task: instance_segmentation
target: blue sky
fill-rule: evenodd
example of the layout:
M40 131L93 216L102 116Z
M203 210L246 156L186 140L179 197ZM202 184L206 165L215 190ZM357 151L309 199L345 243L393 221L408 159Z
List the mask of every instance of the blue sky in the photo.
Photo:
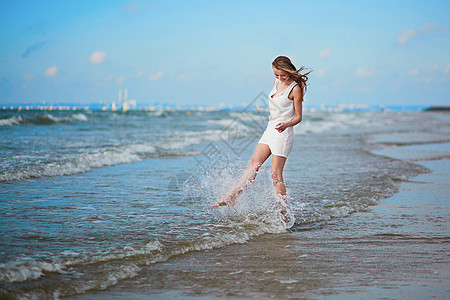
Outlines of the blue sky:
M0 1L0 104L40 102L110 103L117 101L119 88L128 88L130 98L142 103L166 102L177 104L193 104L216 105L220 103L237 105L250 102L262 91L268 93L273 85L272 60L279 55L289 56L297 67L304 66L312 69L305 104L316 105L354 104L417 105L450 105L450 1L320 1L100 1Z

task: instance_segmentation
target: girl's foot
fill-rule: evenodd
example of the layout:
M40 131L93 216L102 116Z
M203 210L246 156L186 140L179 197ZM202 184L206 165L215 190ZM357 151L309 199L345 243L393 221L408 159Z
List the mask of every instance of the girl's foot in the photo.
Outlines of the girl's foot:
M282 208L280 212L281 214L282 220L285 224L289 224L291 221L291 217L289 213L286 209L287 208Z
M277 194L278 198L276 201L276 206L279 211L280 212L282 221L287 224L291 222L291 215L287 201L287 199L285 195L278 195Z
M211 206L214 208L221 206L233 206L235 203L235 196L228 196L221 199Z

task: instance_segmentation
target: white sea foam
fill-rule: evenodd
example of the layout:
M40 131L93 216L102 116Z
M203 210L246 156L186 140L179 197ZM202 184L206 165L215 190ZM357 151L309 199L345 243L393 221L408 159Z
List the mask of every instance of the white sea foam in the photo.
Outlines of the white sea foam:
M177 150L181 149L204 142L212 141L220 139L220 135L221 131L219 130L207 130L203 131L184 131L180 132L180 131L175 132L170 136L168 136L166 142L159 146L165 150Z
M133 144L125 147L126 151L128 151L132 153L156 153L157 151L156 147L154 145L150 144Z
M55 272L64 273L68 269L81 268L85 270L88 265L96 264L95 277L88 281L80 281L74 280L71 284L69 289L56 287L50 292L58 296L66 296L74 293L82 293L91 289L103 289L116 284L121 280L134 277L139 273L142 265L147 265L167 260L171 257L194 251L200 251L223 247L230 244L245 243L253 237L266 233L276 233L283 232L284 228L274 224L263 223L257 220L243 219L236 217L221 222L221 226L211 226L209 234L179 245L175 244L168 248L158 240L154 240L142 245L129 245L122 248L100 249L93 251L80 252L70 251L64 251L59 258L55 258L52 262L44 262L29 258L23 258L4 264L0 264L0 282L21 282L29 280L36 280L44 276L45 272ZM121 260L120 267L115 264L111 265L110 262ZM134 264L127 259L133 258Z
M81 121L88 121L88 117L85 115L81 113L77 113L79 114L73 114L71 117L76 120Z
M6 126L19 125L23 120L24 119L20 116L15 116L0 120L0 126Z
M0 282L21 282L29 280L38 280L47 272L53 272L66 273L70 267L71 272L81 268L85 273L87 268L91 269L89 280L81 280L75 279L71 281L70 285L64 285L56 286L46 292L55 297L61 297L83 293L91 289L102 290L118 283L119 281L137 276L144 265L165 261L171 257L194 251L200 251L223 247L230 244L245 243L253 237L266 233L274 233L283 232L284 228L274 224L265 223L236 216L222 221L216 226L208 226L209 230L208 234L203 235L187 242L179 243L170 240L170 248L156 239L145 244L135 245L131 244L121 248L115 247L95 250L65 251L51 262L42 262L29 258L17 260L4 264L0 264ZM42 290L30 290L32 291L16 296L33 297L43 297ZM95 264L95 269L90 268Z
M383 114L378 112L349 112L341 113L316 112L314 113L304 113L303 120L299 125L294 127L295 134L321 133L333 130L352 129L358 129L370 127L380 127L389 125L394 123L397 116L396 114L393 115L390 113Z
M145 246L147 251L162 251L163 246L157 239L156 241L152 241L146 244Z
M30 123L33 124L44 124L61 123L80 122L84 122L88 121L88 117L81 113L75 114L69 115L71 116L57 117L49 113L47 114L40 115L33 117L29 117L25 118L22 116L15 116L6 118L0 120L0 126L11 126Z
M235 121L232 119L221 119L217 120L208 120L207 122L212 124L216 124L221 126L225 128L226 127L227 127L233 123Z
M31 279L36 279L42 276L44 272L60 272L64 266L57 262L47 262L37 261L31 258L22 258L6 263L0 264L0 281L7 282L19 282Z
M45 118L49 118L47 119L50 120L56 123L62 122L64 123L76 121L81 121L83 122L88 121L88 117L82 113L77 113L79 114L73 114L69 116L59 117L54 116L50 114L47 114L45 115L43 120L45 120Z
M256 126L260 128L266 128L268 120L268 116L264 115L260 115L247 113L235 113L231 115L232 119L227 118L218 120L208 120L208 123L216 124L221 126L224 128L221 130L239 131L244 133L249 131L253 131L254 127ZM253 128L249 128L250 125Z
M64 251L61 257L55 258L51 261L40 261L30 257L22 257L7 263L0 263L0 282L18 282L37 279L44 275L44 272L62 272L69 267L73 266L104 262L112 260L122 259L135 256L159 253L163 250L164 246L157 240L153 240L142 246L137 245L124 247L123 250L113 248L87 252ZM121 278L130 277L130 272L122 270L123 271L113 275L114 278ZM131 274L135 275L136 268L132 268Z
M126 265L128 266L123 266L120 268L113 270L111 270L107 276L107 280L101 281L97 281L99 284L98 288L102 290L106 289L108 287L116 284L121 280L134 277L137 275L140 269L138 266L134 265Z
M154 155L158 156L171 155L170 151L181 150L192 145L195 145L205 141L217 140L219 131L215 130L208 130L201 132L188 131L186 132L175 132L172 137L167 137L166 141L157 147L152 143L142 143L126 145L108 149L98 149L80 153L68 154L62 157L51 158L55 161L42 164L34 165L29 163L23 168L2 172L0 175L0 181L6 181L55 176L64 176L87 172L93 169L121 164L126 164L136 162ZM185 151L183 155L190 155L198 153L194 151L189 152ZM81 143L80 147L84 147Z
M37 116L36 118L38 122L43 124L50 123L69 122L73 119L70 117L57 117L51 114L46 114L42 116Z
M269 115L268 112L262 113L257 113L249 111L250 112L233 112L229 115L237 119L243 121L252 121L263 122L267 122L268 120Z
M330 121L328 122L324 121L320 122L314 122L306 120L299 125L294 127L294 133L296 134L300 134L317 133L329 131L337 126L334 122Z
M135 162L141 160L141 158L130 150L130 149L124 149L108 150L69 155L60 160L42 165L32 166L31 164L24 169L16 171L7 171L1 174L0 175L0 181L22 180L24 179L44 177L59 176L64 176L87 172L95 168Z

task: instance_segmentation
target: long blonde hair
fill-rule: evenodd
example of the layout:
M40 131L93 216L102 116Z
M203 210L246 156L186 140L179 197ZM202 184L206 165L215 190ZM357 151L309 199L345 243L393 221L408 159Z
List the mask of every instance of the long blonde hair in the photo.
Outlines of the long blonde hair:
M308 79L307 75L313 70L311 70L302 74L301 72L306 70L306 68L302 66L301 68L297 70L295 66L294 66L289 58L285 56L279 56L272 62L272 66L278 69L286 72L289 73L293 80L297 82L301 89L302 94L302 98L303 98L305 94L307 89L307 85L306 82Z

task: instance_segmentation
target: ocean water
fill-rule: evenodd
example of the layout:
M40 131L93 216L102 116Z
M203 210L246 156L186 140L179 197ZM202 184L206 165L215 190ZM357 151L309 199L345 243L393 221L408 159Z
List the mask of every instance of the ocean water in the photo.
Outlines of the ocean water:
M295 145L286 165L284 175L288 194L291 222L287 224L281 218L270 176L270 159L261 169L256 180L237 200L236 206L212 209L211 205L229 190L244 171L267 121L266 111L248 111L194 112L178 111L160 112L40 111L0 112L0 298L58 298L105 290L127 280L137 277L146 267L159 262L166 262L191 252L211 251L235 244L244 244L257 236L316 229L327 220L351 217L353 213L364 211L397 191L399 183L429 170L408 160L394 159L375 152L390 144L407 145L415 140L428 144L450 142L450 118L446 115L418 112L305 112L303 122L295 127ZM432 161L446 158L449 154L433 152ZM409 137L403 141L395 136Z

